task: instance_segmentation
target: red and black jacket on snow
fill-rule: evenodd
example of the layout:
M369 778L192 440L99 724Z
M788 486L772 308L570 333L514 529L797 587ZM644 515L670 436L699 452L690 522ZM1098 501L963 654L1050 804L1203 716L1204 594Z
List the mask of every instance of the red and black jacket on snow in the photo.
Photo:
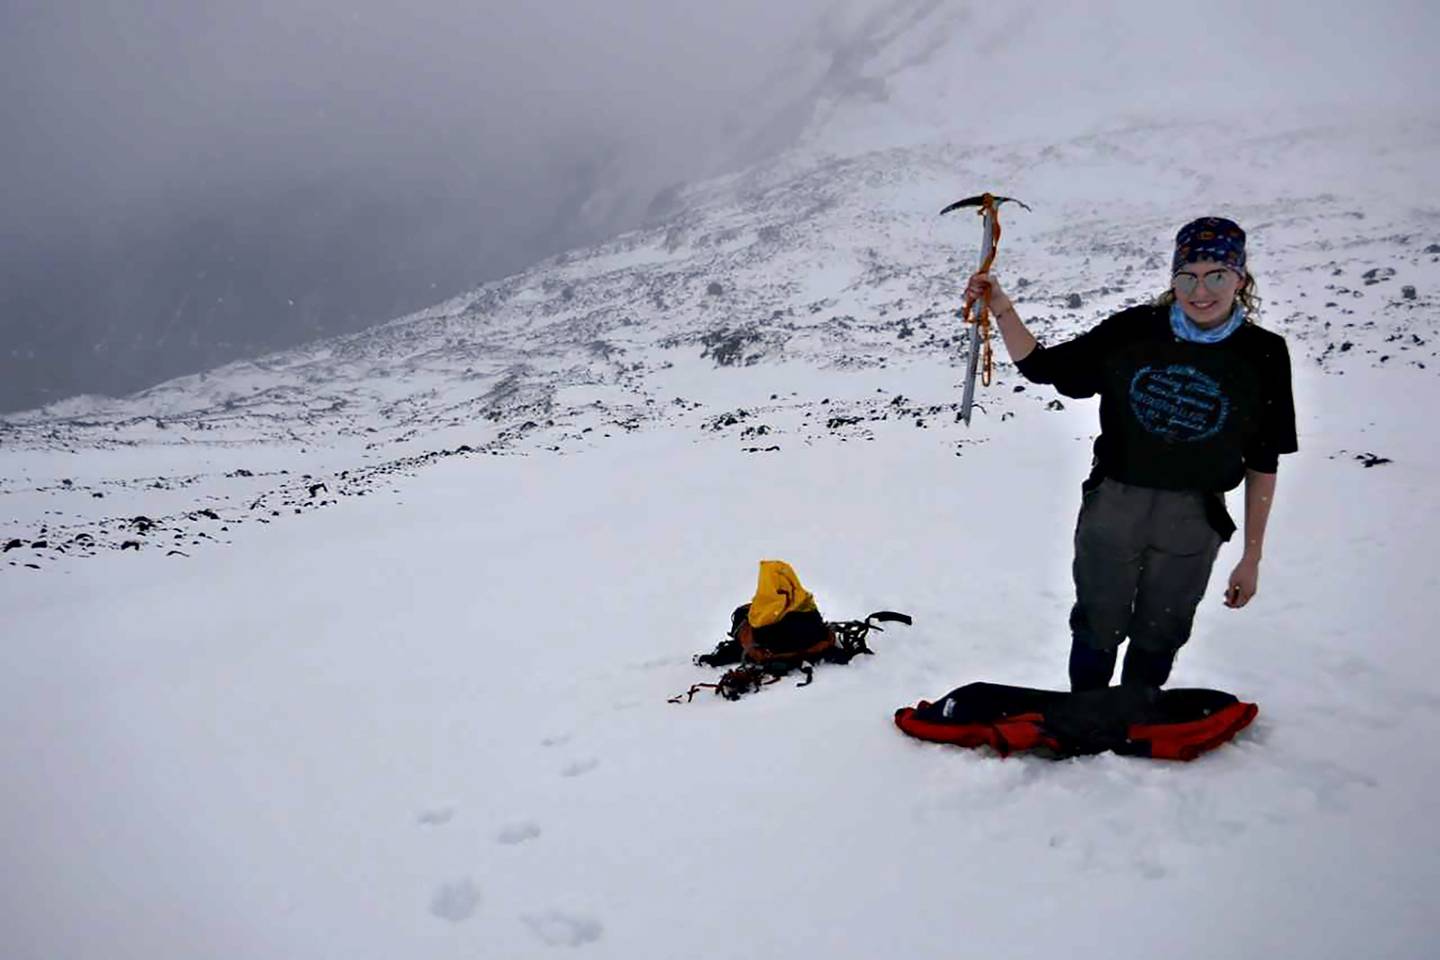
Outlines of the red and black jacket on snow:
M1057 758L1111 751L1124 755L1188 761L1228 741L1253 720L1259 708L1224 692L1207 689L1165 689L1125 687L1070 693L977 682L958 688L936 702L923 701L895 712L895 722L902 731L916 738L974 748L988 746L1003 754L1034 750Z

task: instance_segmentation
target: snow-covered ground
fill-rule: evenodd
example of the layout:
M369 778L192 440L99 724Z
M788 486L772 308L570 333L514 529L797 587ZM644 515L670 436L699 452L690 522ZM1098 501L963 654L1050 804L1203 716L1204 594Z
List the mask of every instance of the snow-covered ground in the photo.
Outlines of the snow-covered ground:
M1258 602L1237 613L1208 598L1175 682L1228 689L1261 703L1261 718L1233 744L1189 766L1105 756L1057 763L918 744L894 730L891 711L975 678L1063 687L1070 531L1094 413L1087 403L1057 412L1034 406L964 448L909 423L881 422L870 441L827 440L754 455L674 430L639 431L581 455L449 459L381 494L237 535L184 561L148 549L3 576L7 668L0 675L6 957L524 957L571 944L606 957L870 957L952 950L983 955L1426 957L1435 939L1440 843L1428 806L1439 784L1440 658L1431 627L1440 523L1436 449L1419 422L1436 397L1434 376L1396 371L1330 377L1301 366L1303 452L1285 462ZM665 701L708 673L688 659L723 636L731 607L749 598L759 557L790 559L835 619L893 607L916 618L875 638L876 656L731 703L706 695L685 706ZM880 374L808 373L777 365L741 372L750 390L834 395L880 382L943 390L954 371L915 364ZM1371 469L1352 457L1362 447L1395 460Z
M1440 784L1440 651L1435 642L1440 456L1431 412L1440 408L1440 128L1430 115L1292 111L1224 123L1086 116L1046 137L1032 125L994 143L915 127L948 55L902 29L891 99L819 112L815 136L771 165L687 189L674 220L567 256L372 331L172 382L126 399L84 397L0 421L0 958L541 957L575 948L591 958L981 956L1428 958L1439 940L1440 832L1428 807ZM985 186L1029 201L1035 213L1008 208L998 270L1036 331L1052 342L1164 287L1173 230L1196 214L1225 213L1248 227L1268 325L1291 343L1302 451L1284 459L1257 600L1239 612L1208 596L1173 682L1226 689L1260 705L1260 718L1233 743L1188 765L1103 756L1056 763L921 744L894 729L892 711L975 679L1064 687L1071 533L1096 421L1094 402L1059 402L1002 363L969 429L955 418L963 360L953 309L975 255L976 223L935 212ZM666 699L715 674L690 662L720 639L764 557L790 560L832 620L896 608L916 619L871 638L878 655L731 703L706 695L680 706ZM945 5L910 4L923 28Z

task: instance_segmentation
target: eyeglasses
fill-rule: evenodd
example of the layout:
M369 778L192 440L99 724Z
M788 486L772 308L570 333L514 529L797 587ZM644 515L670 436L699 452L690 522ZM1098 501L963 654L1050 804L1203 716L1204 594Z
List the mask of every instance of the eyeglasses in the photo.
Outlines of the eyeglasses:
M1175 289L1179 292L1187 296L1194 293L1202 279L1207 289L1213 292L1222 292L1236 275L1228 269L1219 269L1206 272L1202 278L1191 272L1180 272L1175 274L1172 281Z

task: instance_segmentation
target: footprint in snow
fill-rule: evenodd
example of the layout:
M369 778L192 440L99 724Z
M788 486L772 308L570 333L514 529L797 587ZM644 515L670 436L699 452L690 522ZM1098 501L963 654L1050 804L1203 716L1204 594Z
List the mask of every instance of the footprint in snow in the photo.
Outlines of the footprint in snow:
M1164 866L1153 860L1142 858L1135 863L1142 877L1149 880L1157 880L1162 879L1166 876L1168 872Z
M1440 713L1440 696L1418 688L1398 690L1397 699L1401 706L1412 709L1418 709L1434 713Z
M599 940L604 930L600 922L592 918L567 914L557 911L551 911L541 915L527 915L521 918L536 937L548 945L577 947Z
M418 823L424 826L439 826L447 823L454 817L454 810L450 808L441 808L422 811L417 818Z
M561 775L565 777L577 777L585 774L595 769L599 764L599 760L594 758L588 758L575 761L565 766L561 771Z
M667 657L654 658L630 664L633 669L644 671L650 671L659 669L676 664L689 662L688 660L673 656Z
M469 919L476 912L480 899L479 892L472 880L467 877L458 881L444 884L437 889L431 899L430 911L435 916L453 923L459 923Z
M543 747L548 747L562 746L570 742L573 737L571 734L562 734L544 738L540 742Z
M506 845L516 845L541 836L541 829L539 825L533 822L526 821L505 826L496 836L497 842Z

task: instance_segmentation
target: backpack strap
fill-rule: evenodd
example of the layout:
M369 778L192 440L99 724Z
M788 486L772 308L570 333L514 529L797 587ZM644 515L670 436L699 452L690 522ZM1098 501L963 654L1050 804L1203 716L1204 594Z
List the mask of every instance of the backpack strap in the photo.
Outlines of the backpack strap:
M813 643L800 649L784 651L772 649L757 641L754 630L747 621L740 624L738 628L737 639L743 650L743 657L746 661L762 665L777 661L794 664L820 659L830 650L836 646L836 636L830 624L818 623L820 638Z
M778 682L782 679L783 673L774 673L757 664L744 664L728 671L716 683L696 683L685 693L668 699L668 703L692 702L695 694L702 689L711 689L718 695L728 700L734 701L749 693L757 691L764 686Z
M742 663L745 657L745 651L740 640L740 633L742 626L747 627L749 604L744 604L737 607L732 613L731 626L727 634L727 639L720 641L710 654L697 654L692 661L697 665L716 667Z
M889 611L878 611L867 616L864 620L833 622L828 624L836 640L834 651L825 656L826 661L844 664L861 654L873 655L874 651L869 648L866 640L871 629L882 633L885 628L878 626L879 622L899 622L908 626L913 623L913 618L906 614Z

